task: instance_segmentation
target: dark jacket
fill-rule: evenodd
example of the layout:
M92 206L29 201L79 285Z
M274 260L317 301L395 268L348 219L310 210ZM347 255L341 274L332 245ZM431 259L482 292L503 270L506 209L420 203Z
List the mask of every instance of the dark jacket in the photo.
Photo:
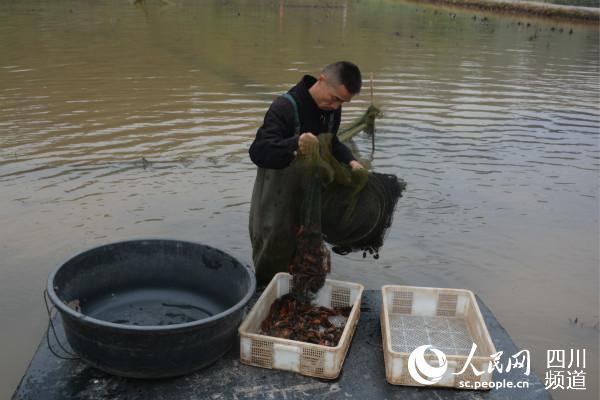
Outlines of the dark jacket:
M298 148L298 138L295 134L294 109L290 101L280 96L271 105L265 116L263 124L257 131L256 137L249 150L250 158L259 168L280 169L287 167L292 161ZM287 92L293 96L297 103L300 122L300 133L309 132L318 135L329 131L329 122L331 113L334 113L333 133L337 133L332 140L332 153L337 160L347 164L354 159L350 149L340 142L337 135L341 119L341 108L335 111L325 111L320 109L310 94L308 90L317 80L313 76L305 75L299 83Z

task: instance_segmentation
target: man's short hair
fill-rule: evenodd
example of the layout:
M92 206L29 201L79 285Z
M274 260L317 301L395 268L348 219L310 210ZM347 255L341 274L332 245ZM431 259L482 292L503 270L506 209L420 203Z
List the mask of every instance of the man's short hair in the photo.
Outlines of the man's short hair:
M350 94L354 95L360 92L362 84L362 78L360 70L354 63L347 61L339 61L328 65L322 70L322 74L326 76L330 83L336 85L343 84Z

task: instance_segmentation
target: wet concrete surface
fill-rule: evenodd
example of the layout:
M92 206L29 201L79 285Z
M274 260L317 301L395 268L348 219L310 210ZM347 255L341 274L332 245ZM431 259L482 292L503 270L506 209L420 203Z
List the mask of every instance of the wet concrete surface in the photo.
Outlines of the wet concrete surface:
M340 398L417 400L434 398L451 400L508 399L534 400L552 399L534 372L527 376L519 369L494 374L493 380L512 382L527 381L530 387L526 389L494 389L487 391L421 388L391 385L386 382L379 321L381 298L380 291L366 290L363 296L359 323L340 376L337 380L330 381L302 376L294 373L246 366L239 362L239 342L221 359L211 366L190 375L174 379L156 380L136 380L111 376L80 361L62 360L52 355L44 336L26 373L11 400L59 400L132 399L156 400L185 399L296 399L303 398L336 399ZM478 298L479 306L497 351L503 351L505 356L513 355L519 351L506 331L499 323L486 305ZM60 318L54 318L60 339L65 344Z

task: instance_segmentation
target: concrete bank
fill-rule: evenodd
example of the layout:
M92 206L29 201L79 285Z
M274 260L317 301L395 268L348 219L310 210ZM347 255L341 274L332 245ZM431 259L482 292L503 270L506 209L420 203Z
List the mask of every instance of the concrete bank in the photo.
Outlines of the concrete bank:
M449 400L551 400L551 396L534 373L525 376L523 369L515 368L494 375L494 381L526 382L527 387L494 389L487 391L478 391L438 388L420 388L390 385L386 382L380 325L381 291L367 290L363 295L360 320L340 376L337 380L327 381L308 377L289 372L245 366L239 363L239 341L234 348L211 366L189 375L178 378L157 380L140 380L115 377L98 370L80 361L69 361L58 359L51 354L44 337L12 400L89 400L120 399L136 400L221 399L253 400L332 399L348 398L359 399L422 400L435 398ZM486 305L478 298L478 303L496 349L505 352L502 361L519 351L507 332L500 324ZM66 344L60 319L56 317L56 323L60 340Z
M463 8L513 14L525 15L558 19L576 21L587 23L596 24L600 23L600 8L560 5L536 2L525 2L505 0L408 0L418 3L440 4Z

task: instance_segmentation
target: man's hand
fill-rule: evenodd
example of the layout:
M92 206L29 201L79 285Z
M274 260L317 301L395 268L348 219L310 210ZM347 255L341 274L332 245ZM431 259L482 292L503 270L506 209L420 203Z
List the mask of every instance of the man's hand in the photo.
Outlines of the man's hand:
M299 151L303 155L309 155L318 145L318 141L317 137L310 132L306 132L299 135L298 146Z
M350 161L349 165L352 169L353 170L364 169L364 166L362 164L355 160L351 160L353 161Z

